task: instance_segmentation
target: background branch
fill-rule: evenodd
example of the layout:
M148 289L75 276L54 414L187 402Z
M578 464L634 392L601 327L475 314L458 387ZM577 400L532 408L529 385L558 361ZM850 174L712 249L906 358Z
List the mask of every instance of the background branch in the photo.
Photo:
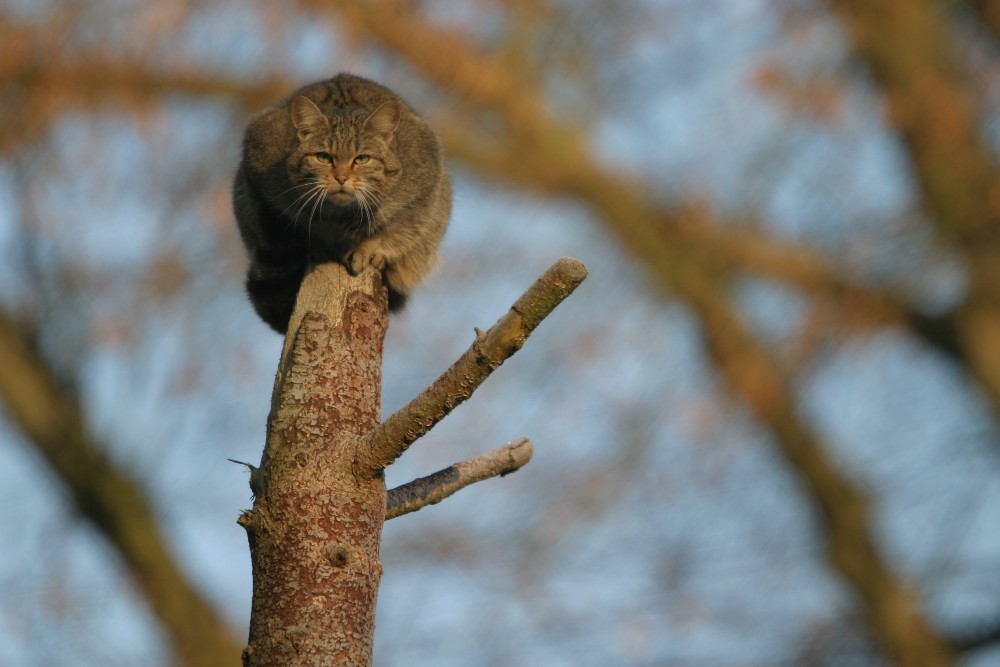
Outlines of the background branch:
M622 244L655 273L668 279L659 284L664 293L672 296L672 268L680 263L699 264L674 257L670 249L683 249L686 256L709 261L704 268L714 267L732 274L763 276L784 282L837 307L843 314L840 323L908 326L921 316L902 290L882 290L845 277L855 272L811 246L774 236L759 219L735 219L707 211L704 207L661 203L634 174L604 167L605 162L593 154L586 139L593 131L555 112L542 91L527 86L505 59L480 47L457 30L429 23L413 7L388 0L336 4L335 12L355 31L392 51L437 85L462 100L462 105L439 124L450 157L460 160L491 177L545 195L568 196L590 205ZM469 112L503 120L504 134L498 139L494 129L484 135L469 130ZM331 9L318 0L299 0L301 5L315 9ZM941 345L941 337L931 336L924 340L933 346ZM912 333L923 338L925 329L914 326Z
M48 366L5 314L0 313L0 394L6 411L67 489L80 513L115 547L134 578L152 611L160 620L180 661L192 667L214 667L237 664L241 649L227 626L178 567L158 526L153 508L136 483L107 456L105 447L92 439L85 426L78 401L59 386Z
M678 242L678 230L701 227L700 222L664 215L645 189L616 174L604 173L588 152L584 133L570 123L557 123L544 103L528 94L503 96L499 91L516 78L509 72L490 74L486 83L476 84L467 67L478 55L468 42L429 25L414 28L412 11L389 9L397 3L369 2L365 11L343 8L345 18L378 42L393 50L434 81L482 104L497 107L521 152L516 174L537 176L536 187L574 196L590 204L629 250L644 261L662 292L681 297L699 321L709 357L728 386L773 433L776 446L799 477L822 523L830 563L857 595L884 649L903 665L950 664L950 649L930 626L909 586L890 567L875 544L864 494L834 465L821 438L801 415L792 382L772 352L746 327L728 295L732 271L726 258L705 245ZM425 410L414 408L412 417L400 419L378 436L390 454L397 451L385 442L412 442L408 429L423 432L436 422L433 411L445 402L437 399ZM459 61L464 67L448 66ZM502 104L509 97L516 102Z
M887 0L836 0L832 3L852 36L856 53L867 62L885 98L891 126L899 135L912 160L922 205L942 242L957 245L967 266L968 288L962 303L949 316L947 338L962 349L954 357L968 360L967 368L978 379L996 414L1000 414L1000 289L1000 212L995 193L1000 192L1000 165L982 137L983 122L989 115L980 97L967 87L959 50L954 47L952 27L943 19L948 4L933 0L914 0L903 4ZM997 2L970 3L994 17L999 13ZM932 330L940 331L944 323L943 317Z
M880 662L866 637L925 633L910 615L967 620L937 632L955 649L976 648L990 624L980 596L991 580L977 527L992 516L1000 403L981 400L998 363L997 176L992 148L998 59L997 1L768 3L735 9L726 3L470 2L446 18L434 3L369 0L347 3L301 0L289 6L200 0L120 6L86 0L0 9L0 170L2 307L37 324L20 332L38 363L80 391L55 383L95 452L139 487L140 504L166 488L177 567L199 578L233 619L245 615L242 534L217 530L246 498L224 456L250 461L276 340L253 319L240 290L244 257L233 227L228 193L238 131L248 111L338 67L372 77L397 90L441 130L466 205L458 205L442 273L394 329L387 368L392 406L412 398L407 378L434 377L458 355L442 351L481 286L505 286L513 268L572 251L598 273L565 333L537 341L548 362L496 388L498 404L459 412L456 433L481 425L502 443L511 406L552 405L526 414L533 437L582 444L536 462L554 483L530 492L528 520L477 532L482 516L433 513L394 528L384 554L405 553L392 587L429 562L529 582L489 593L529 611L566 604L568 623L464 619L463 633L521 631L526 654L573 642L600 664L651 663L698 652L668 619L696 617L697 634L755 624L770 662L828 630L864 640L865 662ZM144 610L119 584L122 567L75 525L77 497L48 481L49 469L65 484L114 484L72 465L37 467L51 455L18 433L35 458L11 451L1 482L12 501L4 532L23 536L0 564L0 589L9 590L0 645L20 644L26 665L100 651L103 663L131 660L113 614L94 614L86 591L106 592L118 609ZM549 591L586 578L588 566L565 549L599 537L643 544L602 567L610 582L649 567L665 588L702 591L697 596L642 593L628 603L651 622L649 639L617 653L622 608L602 603L579 613ZM411 619L452 592L421 570L422 596L384 592L383 656L440 651L433 627ZM859 600L856 615L813 562L825 555ZM502 640L469 646L471 662L512 662ZM629 531L638 498L659 511L655 530ZM509 559L464 558L463 532L483 554L507 544ZM731 559L742 564L729 586L705 587ZM139 637L143 658L163 655L159 639ZM27 271L23 239L37 240L36 271ZM0 427L21 430L15 395ZM927 565L941 558L953 564L956 578ZM66 428L58 400L49 429ZM69 524L58 550L45 537ZM953 521L952 506L968 504L967 521ZM684 558L711 546L716 559ZM825 644L817 663L843 649ZM693 605L727 612L689 614ZM819 603L802 614L806 594Z

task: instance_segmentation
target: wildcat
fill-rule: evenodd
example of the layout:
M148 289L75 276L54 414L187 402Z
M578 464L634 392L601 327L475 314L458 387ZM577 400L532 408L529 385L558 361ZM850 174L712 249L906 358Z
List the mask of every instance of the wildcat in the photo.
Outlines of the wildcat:
M355 276L370 264L380 270L388 290L390 310L398 312L415 286L432 270L450 216L451 188L439 139L431 127L394 93L377 83L347 73L306 86L252 116L244 136L242 157L233 186L233 210L250 260L245 288L259 317L279 333L285 333L307 264L338 261Z

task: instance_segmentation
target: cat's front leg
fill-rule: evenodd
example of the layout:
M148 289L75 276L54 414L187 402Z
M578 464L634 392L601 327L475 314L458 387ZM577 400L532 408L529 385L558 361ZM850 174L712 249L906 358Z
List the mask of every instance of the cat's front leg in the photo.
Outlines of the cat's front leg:
M344 263L352 275L358 275L369 265L373 266L380 271L384 271L387 262L387 258L383 250L383 245L381 237L376 236L367 238L345 256Z

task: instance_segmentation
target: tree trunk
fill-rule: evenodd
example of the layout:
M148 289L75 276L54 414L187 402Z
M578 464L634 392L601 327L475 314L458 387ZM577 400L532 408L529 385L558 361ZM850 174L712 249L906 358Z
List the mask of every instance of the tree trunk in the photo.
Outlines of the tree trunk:
M273 392L267 440L260 468L251 471L251 486L255 495L254 507L242 515L239 522L247 530L251 551L254 586L249 641L243 656L244 666L362 666L371 664L376 597L382 569L379 559L379 545L385 514L386 491L382 472L356 466L357 445L362 435L379 424L382 346L387 323L386 295L374 270L352 279L339 264L316 265L303 282L286 340Z
M250 467L255 506L240 517L250 542L254 584L249 643L242 656L245 667L367 666L371 664L376 597L382 570L379 558L380 532L388 510L383 471L414 442L471 395L482 382L522 345L539 323L587 277L586 268L576 260L565 258L556 261L487 332L478 331L472 346L430 387L380 425L382 346L387 325L387 297L374 269L352 279L339 264L322 264L311 269L300 288L275 381L266 443L260 468ZM515 471L531 459L532 443L522 439L392 490L392 518L437 502L474 482Z

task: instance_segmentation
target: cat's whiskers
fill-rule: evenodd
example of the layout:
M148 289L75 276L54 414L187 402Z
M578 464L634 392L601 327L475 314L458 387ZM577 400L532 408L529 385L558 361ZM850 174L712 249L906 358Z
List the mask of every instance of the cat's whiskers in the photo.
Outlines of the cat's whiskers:
M290 191L301 188L308 187L309 189L295 198L292 202L281 211L279 217L284 218L286 213L294 207L305 198L313 193L318 183L318 179L308 179L310 180L287 189L270 200L276 202L280 196ZM294 218L289 226L290 227L294 226Z
M301 194L297 197L281 212L280 216L284 217L287 212L298 204L295 214L292 218L290 226L294 227L298 217L304 208L322 185L318 179L310 179L304 183L288 189L284 192L301 187L310 187L307 191Z
M280 197L289 192L301 188L311 186L318 182L318 179L314 178L310 178L304 182L296 184L278 193L271 198L271 202L276 202Z
M292 227L296 226L300 216L308 205L313 202L313 208L307 221L307 231L311 226L311 220L312 216L315 211L315 202L325 197L326 191L326 187L317 180L314 187L299 197L296 202L303 201L296 210L292 220Z
M367 230L370 234L371 223L369 222L374 214L373 213L367 192L362 188L355 188L355 194L361 215L361 219Z
M311 241L311 226L313 218L318 210L321 218L322 218L322 206L329 193L329 189L323 185L319 197L314 200L307 223L307 240Z
M375 233L375 216L382 203L384 197L383 193L373 186L367 183L362 183L357 185L355 190L358 202L362 212L362 217L366 227L366 231L369 235Z

